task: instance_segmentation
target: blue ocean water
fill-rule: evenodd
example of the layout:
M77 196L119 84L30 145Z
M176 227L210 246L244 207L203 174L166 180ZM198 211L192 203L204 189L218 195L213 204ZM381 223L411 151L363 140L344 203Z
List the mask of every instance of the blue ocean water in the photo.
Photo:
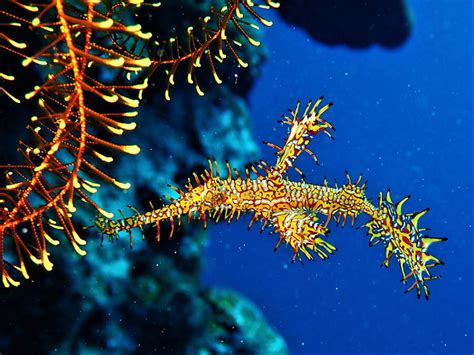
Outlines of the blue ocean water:
M431 211L421 219L420 225L431 229L429 235L450 238L447 242L433 245L429 251L447 264L432 269L443 278L428 283L433 296L428 301L418 300L414 292L404 295L405 285L400 283L400 271L393 261L388 270L380 267L385 254L382 245L369 249L364 231L349 227L343 229L331 223L330 241L339 249L328 261L291 265L292 250L283 247L272 253L278 237L258 233L258 227L248 232L246 222L212 226L212 240L206 252L204 283L236 289L256 303L272 326L284 336L292 353L441 352L472 352L473 309L472 266L472 2L460 0L434 0L409 2L414 18L413 34L400 49L388 50L377 47L361 51L338 46L329 47L313 41L307 34L286 24L275 15L270 16L275 25L266 32L264 40L268 49L268 60L250 98L255 138L281 144L287 129L275 121L300 100L315 99L323 94L336 105L324 116L337 128L334 142L323 136L316 137L310 146L323 164L317 166L307 156L299 160L298 167L305 172L308 182L321 183L324 176L344 183L346 168L354 177L360 173L369 181L367 194L373 198L390 187L395 202L407 195L413 196L405 206L406 211L418 211L429 206ZM271 163L275 160L272 150L261 145L261 158ZM363 224L363 217L356 224Z

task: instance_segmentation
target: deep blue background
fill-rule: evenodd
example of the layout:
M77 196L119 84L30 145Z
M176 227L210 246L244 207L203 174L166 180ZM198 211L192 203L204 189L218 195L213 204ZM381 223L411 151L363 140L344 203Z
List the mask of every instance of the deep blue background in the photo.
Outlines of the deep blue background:
M377 47L362 51L338 47L330 48L313 41L302 31L289 26L272 14L275 25L266 32L264 40L269 52L268 60L250 98L255 138L281 144L287 129L274 122L300 98L302 102L324 95L336 105L324 116L338 128L333 142L325 136L316 136L311 147L323 163L319 168L308 158L300 159L298 166L305 172L309 182L321 183L324 175L345 182L345 169L355 176L361 172L368 181L368 196L373 198L390 187L395 201L411 193L412 199L405 205L406 211L418 211L428 206L432 209L421 221L421 226L431 227L430 235L449 237L448 242L432 246L431 252L447 263L433 271L443 275L442 279L430 282L431 297L429 301L416 299L415 292L403 296L405 286L399 283L400 272L395 262L386 270L380 267L384 252L383 247L368 248L365 232L348 227L341 229L332 224L330 240L339 250L328 261L290 265L292 251L283 247L273 254L277 236L259 235L257 227L248 233L245 222L214 226L203 279L207 284L233 288L246 295L260 307L268 320L286 339L292 352L472 352L472 300L472 87L471 2L458 0L410 1L414 19L413 35L401 49L388 50ZM271 163L275 159L270 149L262 147L262 158Z

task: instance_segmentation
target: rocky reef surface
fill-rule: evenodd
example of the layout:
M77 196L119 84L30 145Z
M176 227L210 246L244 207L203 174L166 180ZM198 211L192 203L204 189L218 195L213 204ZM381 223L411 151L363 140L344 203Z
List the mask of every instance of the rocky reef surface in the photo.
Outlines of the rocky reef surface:
M343 45L353 48L366 48L372 45L376 44L389 48L394 48L403 44L410 35L412 27L412 21L409 10L405 0L290 0L281 2L280 14L287 21L306 30L311 37L328 45Z

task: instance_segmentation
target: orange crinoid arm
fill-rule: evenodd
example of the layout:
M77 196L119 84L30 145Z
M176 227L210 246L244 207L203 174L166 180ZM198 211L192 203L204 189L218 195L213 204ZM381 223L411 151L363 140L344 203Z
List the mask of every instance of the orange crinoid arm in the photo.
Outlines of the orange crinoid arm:
M164 69L166 77L165 99L170 101L170 89L175 83L175 76L179 68L184 66L187 84L193 85L198 95L202 96L204 93L199 84L197 72L205 65L210 71L214 80L218 84L222 83L216 66L230 56L238 65L244 68L248 67L248 63L239 54L239 49L243 44L228 34L233 30L242 36L245 41L254 46L259 46L260 42L252 38L250 31L259 29L259 25L271 26L272 22L265 19L257 11L280 7L278 1L266 0L261 3L248 0L227 0L225 5L220 8L211 8L211 14L200 19L200 26L188 26L185 38L174 37L161 42L158 51L158 58L153 58L152 70Z
M96 136L92 127L103 127L114 133L119 134L136 126L129 119L137 114L135 109L138 105L138 93L147 86L147 80L140 77L140 72L152 64L148 58L123 51L117 46L111 45L105 49L103 36L129 37L145 40L151 35L141 32L137 26L130 26L120 22L108 8L99 2L70 2L63 0L46 1L41 4L13 0L0 4L0 15L5 28L0 37L0 50L19 58L23 67L41 66L47 73L44 82L34 87L32 91L19 98L9 94L12 101L37 100L41 114L31 117L29 128L34 139L32 143L22 142L19 150L24 160L23 165L1 165L6 185L0 189L0 271L4 287L19 284L11 275L12 270L18 270L25 278L29 278L25 263L27 258L49 270L53 267L45 245L60 243L47 232L47 227L62 230L78 254L86 254L80 247L86 243L75 230L71 218L76 210L75 201L78 197L105 215L110 216L93 202L87 193L94 193L98 184L87 178L84 173L107 180L122 188L129 186L108 176L95 166L97 161L111 161L103 149L113 149L136 155L140 149L135 145L121 146L113 144ZM98 80L91 74L101 66L118 73L113 85ZM38 50L32 51L27 44L15 39L15 31L23 31L23 38L38 36L45 44ZM135 6L136 1L123 2L123 6ZM14 73L7 73L8 79L14 80Z
M233 58L240 66L247 66L236 48L243 45L225 32L228 26L232 27L252 45L260 44L249 35L248 28L259 28L254 22L271 25L259 15L260 9L276 8L278 4L270 0L260 3L244 0L226 1L226 6L219 9L211 9L211 15L202 19L198 30L187 29L187 45L181 46L177 37L166 41L156 41L159 34L142 31L142 26L133 21L139 7L148 11L161 6L159 2L154 3L143 0L117 0L103 1L81 0L48 0L37 3L26 0L5 0L0 2L0 58L7 56L18 64L15 69L0 67L0 97L21 105L27 100L36 101L40 113L33 116L28 127L32 137L31 141L20 142L21 163L0 165L4 182L0 190L0 273L4 287L19 285L13 273L29 278L26 265L28 260L49 270L53 267L46 244L59 244L52 231L65 235L77 253L84 255L82 247L85 243L72 224L77 202L96 209L104 218L112 218L112 214L102 209L90 198L99 188L99 179L126 190L131 185L111 177L99 165L112 162L109 150L138 155L140 148L136 145L118 145L109 141L111 134L119 135L135 129L136 125L133 120L137 115L143 92L147 87L151 73L158 68L165 70L168 87L174 83L174 75L184 62L187 80L195 86L198 93L203 94L197 83L195 71L204 62L209 64L209 74L220 84L214 60L221 61L227 56ZM18 93L14 85L18 71L26 70L42 74L41 81L26 93ZM165 89L165 96L169 100L169 90ZM160 51L153 52L156 43Z

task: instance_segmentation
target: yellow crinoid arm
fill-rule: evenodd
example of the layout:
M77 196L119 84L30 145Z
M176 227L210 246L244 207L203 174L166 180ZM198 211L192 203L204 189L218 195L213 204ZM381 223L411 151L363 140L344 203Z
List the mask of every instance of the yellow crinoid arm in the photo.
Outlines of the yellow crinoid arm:
M153 69L160 68L166 74L166 87L164 92L166 101L171 100L171 87L179 80L176 76L180 76L179 69L184 66L186 82L194 87L198 96L203 96L204 92L198 81L199 71L203 68L209 68L212 78L218 85L224 81L219 77L218 68L221 63L228 58L234 59L239 67L246 68L250 65L242 58L241 49L247 43L253 46L259 46L261 42L253 37L253 32L263 26L271 26L272 22L267 20L259 14L262 10L275 9L280 6L278 2L267 0L258 1L236 0L227 0L224 5L218 8L212 7L210 14L201 18L198 26L188 26L183 37L179 36L173 37L157 42L159 48L158 57L153 59Z

